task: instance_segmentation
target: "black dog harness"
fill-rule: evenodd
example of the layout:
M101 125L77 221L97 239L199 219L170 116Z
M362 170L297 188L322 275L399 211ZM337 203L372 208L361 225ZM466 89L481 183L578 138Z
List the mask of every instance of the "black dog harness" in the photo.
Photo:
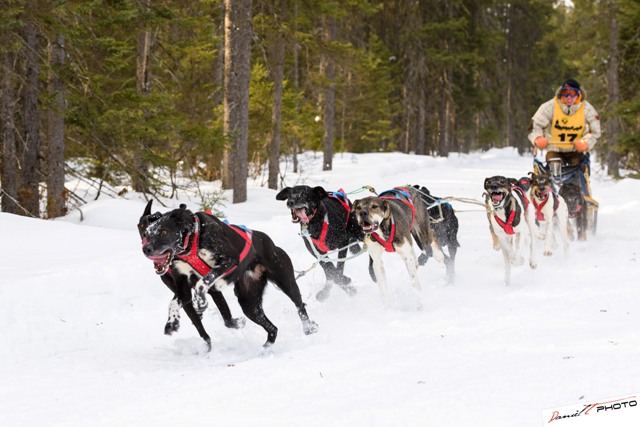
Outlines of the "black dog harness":
M183 248L186 248L189 242L189 239L193 236L191 240L191 248L186 254L183 252L179 254L176 254L176 258L187 263L197 272L204 277L213 269L198 255L199 225L199 219L196 214L193 234L189 233L185 238ZM239 226L225 224L240 235L245 241L245 245L239 257L239 262L217 277L225 277L232 273L244 259L245 259L251 248L252 242L252 231Z
M413 225L416 215L416 210L413 204L411 195L404 187L395 187L394 189L385 191L379 195L379 198L384 199L394 199L402 201L405 204L410 207L412 214L411 226ZM376 232L371 233L371 237L382 246L383 246L386 252L395 252L395 249L393 245L393 241L395 237L396 228L394 219L391 216L391 226L389 236L387 240L382 239ZM399 196L405 196L403 198Z

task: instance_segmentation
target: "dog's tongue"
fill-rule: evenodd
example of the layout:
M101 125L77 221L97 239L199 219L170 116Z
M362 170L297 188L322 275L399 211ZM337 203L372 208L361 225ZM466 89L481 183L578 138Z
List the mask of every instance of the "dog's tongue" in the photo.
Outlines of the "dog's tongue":
M498 192L497 193L493 193L491 194L492 202L495 204L497 204L501 202L503 198L503 194Z
M153 261L156 272L160 274L165 272L168 266L170 258L170 252L166 252L160 255L151 256L147 256L147 258Z
M309 219L306 214L306 210L305 208L301 208L299 209L295 209L294 211L296 215L300 220L302 223L307 224L309 223Z

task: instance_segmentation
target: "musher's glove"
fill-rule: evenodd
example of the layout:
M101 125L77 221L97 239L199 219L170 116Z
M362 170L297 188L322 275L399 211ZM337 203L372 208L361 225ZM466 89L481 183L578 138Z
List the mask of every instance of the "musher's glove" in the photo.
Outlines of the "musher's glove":
M548 145L548 139L542 136L539 136L534 140L534 144L537 148L541 149L545 149Z
M589 147L588 143L583 139L578 140L580 141L575 141L574 144L576 151L580 152L584 152L588 151Z

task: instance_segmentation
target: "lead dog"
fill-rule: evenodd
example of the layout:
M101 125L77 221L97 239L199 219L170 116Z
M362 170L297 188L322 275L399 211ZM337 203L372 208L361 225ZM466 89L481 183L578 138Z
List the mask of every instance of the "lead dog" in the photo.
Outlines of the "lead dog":
M354 254L360 251L360 246L354 243L364 239L364 235L351 213L352 206L350 201L342 191L329 193L321 186L312 187L304 185L283 188L276 196L276 200L286 200L287 206L290 210L293 223L300 223L304 242L308 251L315 257L320 259L319 263L325 272L326 282L322 290L318 292L316 296L318 300L324 300L328 297L333 284L338 284L350 297L356 293L356 288L351 285L351 279L343 274L348 245ZM338 259L335 265L332 261L321 256L339 248ZM308 232L308 237L305 237L304 231Z
M490 228L494 244L494 249L502 251L505 265L505 271L504 280L506 285L510 285L511 265L520 265L525 261L520 254L520 244L523 237L528 236L530 241L529 256L529 266L533 269L537 268L535 249L535 221L533 209L529 209L529 202L519 187L512 186L507 178L503 176L494 176L485 179L484 184L486 203Z
M435 237L441 249L447 247L449 256L445 256L445 262L447 273L447 280L451 285L455 279L455 259L458 247L460 247L457 237L459 226L459 222L452 206L448 203L443 203L439 197L433 196L427 188L423 186L413 185L418 191L424 203L427 207L431 226Z
M211 215L202 212L192 213L182 204L179 209L170 210L148 226L144 232L142 250L145 256L153 261L157 274L163 275L170 269L176 285L176 292L183 304L184 309L210 350L211 340L192 304L187 304L191 299L191 288L195 287L196 292L202 297L212 286L219 290L228 284L232 284L239 303L245 315L255 323L263 327L267 333L267 339L264 345L269 346L275 342L278 328L266 317L262 305L263 294L268 281L272 282L294 302L303 325L304 334L311 334L317 331L317 324L309 319L296 282L291 261L287 254L264 233L256 230L251 231L238 226L228 225Z
M444 261L444 256L431 230L428 213L424 203L414 203L413 200L420 201L420 195L412 186L398 187L391 191L382 193L378 197L372 196L354 201L354 210L357 221L366 235L365 242L372 262L372 266L384 305L388 305L386 276L382 259L383 252L396 252L403 260L409 273L414 288L420 289L420 283L417 277L418 260L413 247L412 235L427 258L432 251L433 256L440 262Z
M569 241L567 233L568 229L568 210L567 205L564 199L554 191L553 183L551 177L551 172L540 174L531 173L531 185L529 193L529 197L535 209L536 218L536 222L539 228L539 236L545 243L543 256L551 256L556 245L554 226L558 230L562 242L565 256L568 254Z
M170 291L174 293L174 297L169 305L169 315L164 330L165 335L170 335L174 332L177 332L180 326L180 315L179 311L183 304L177 294L177 287L174 279L169 270L166 273L161 275L160 278ZM213 287L208 290L208 292L220 312L226 327L237 329L244 327L245 323L245 318L233 318L229 307L222 293ZM151 208L153 200L151 198L146 206L142 216L139 218L138 231L142 240L146 231L150 224L158 219L163 215L159 212L151 213ZM196 311L201 318L208 305L206 299L200 299L197 294L192 301L195 306Z
M568 215L570 220L575 219L578 238L579 241L587 241L587 233L586 233L588 224L587 211L587 204L581 191L579 186L573 183L564 183L560 188L559 193L564 199L568 208ZM573 227L572 227L569 220L569 233L572 240L574 237Z

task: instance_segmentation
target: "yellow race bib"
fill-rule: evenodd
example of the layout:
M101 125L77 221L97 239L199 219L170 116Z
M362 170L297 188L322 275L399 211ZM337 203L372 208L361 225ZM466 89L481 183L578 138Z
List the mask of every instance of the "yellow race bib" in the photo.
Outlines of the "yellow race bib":
M562 110L559 100L556 100L552 122L550 143L557 148L565 150L570 150L574 148L573 142L578 140L583 136L585 125L584 102L579 108L574 115L566 115Z

